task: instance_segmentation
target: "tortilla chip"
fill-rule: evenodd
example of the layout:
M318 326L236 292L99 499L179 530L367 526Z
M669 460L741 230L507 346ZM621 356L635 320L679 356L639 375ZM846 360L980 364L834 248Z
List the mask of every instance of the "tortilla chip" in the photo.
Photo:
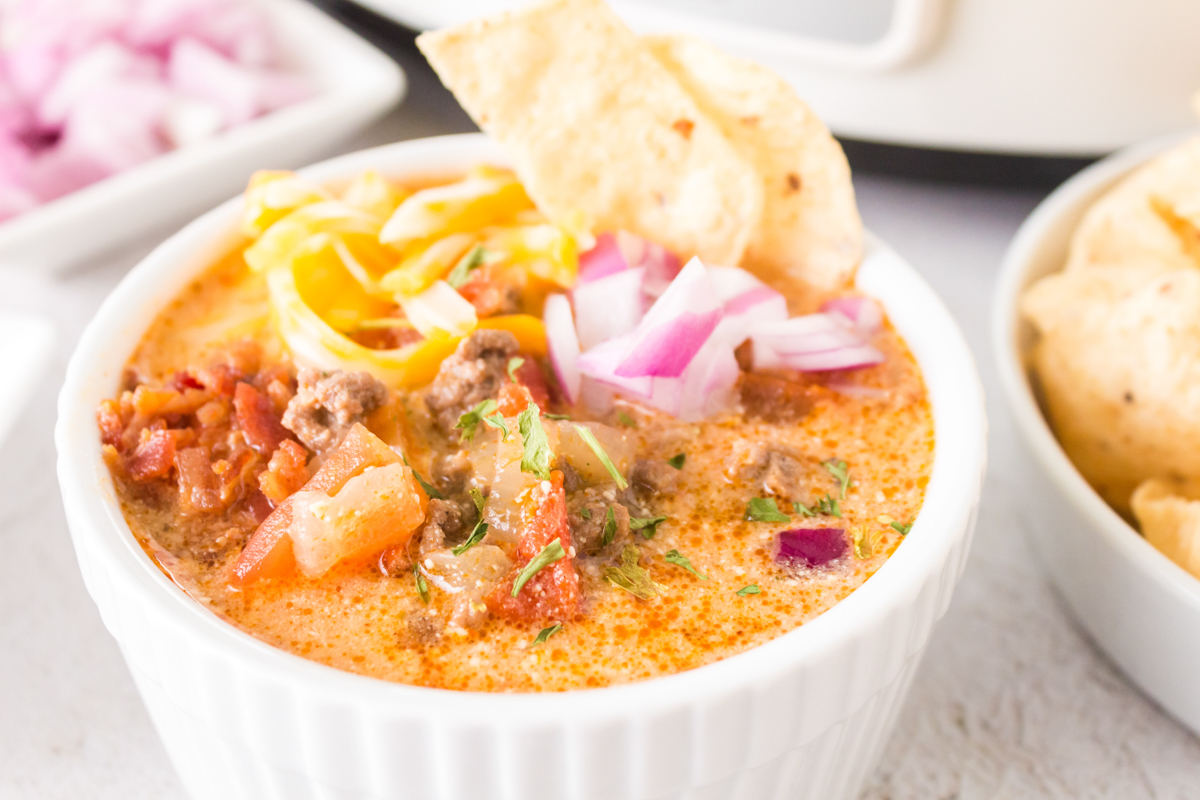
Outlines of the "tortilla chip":
M1147 541L1170 559L1196 577L1200 579L1200 501L1179 495L1166 483L1155 479L1144 482L1134 493L1132 500L1133 512Z
M1130 263L1162 271L1200 267L1200 137L1177 147L1153 160L1121 181L1090 208L1073 236L1066 270L1071 271L1091 266Z
M1119 267L1092 268L1049 276L1036 284L1022 298L1021 309L1040 335L1030 354L1046 414L1068 456L1084 476L1115 509L1128 515L1132 491L1147 478L1171 479L1182 491L1200 493L1200 307L1200 271L1193 269L1158 272L1153 261L1143 264L1132 260Z
M744 158L754 165L763 182L763 214L744 259L762 278L795 296L799 280L823 289L841 288L849 283L862 256L863 228L856 206L849 166L841 148L825 126L787 82L773 72L752 62L729 56L704 41L688 37L653 36L644 39L651 52L668 69Z
M418 45L440 77L480 127L504 146L531 198L552 221L569 227L580 210L596 230L627 230L663 244L686 258L695 254L711 264L739 264L762 216L762 185L754 169L638 39L600 0L554 0L522 10L419 36Z

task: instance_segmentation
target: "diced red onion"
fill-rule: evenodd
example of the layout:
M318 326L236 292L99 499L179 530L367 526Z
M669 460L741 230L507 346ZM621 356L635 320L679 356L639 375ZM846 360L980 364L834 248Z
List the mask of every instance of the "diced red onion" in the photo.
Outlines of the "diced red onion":
M581 377L577 363L580 355L580 345L577 337L570 304L566 296L561 294L555 294L547 297L544 308L544 321L546 332L549 359L559 384L568 402L572 404L576 403L580 396Z
M788 368L803 371L824 371L859 368L882 362L884 358L882 353L868 344L867 337L840 314L819 313L754 326L751 330L755 369Z
M787 319L788 313L786 299L747 271L738 268L722 267L708 267L708 273L718 298L723 303L724 317L712 336L733 348L737 347L748 338L751 328L770 322L780 322Z
M822 566L844 555L848 547L843 528L799 528L782 531L777 536L775 560L812 567Z
M575 311L575 320L580 347L586 350L610 339L625 335L636 329L644 314L642 286L645 269L639 268L620 271L575 287L572 293Z
M829 371L857 369L881 363L885 360L884 354L870 345L862 345L857 347L843 348L824 352L787 355L779 355L783 366L800 371Z
M679 273L681 269L681 263L678 256L659 244L625 231L619 231L616 235L616 241L631 268L643 267L646 271L644 290L649 297L658 298Z
M601 233L596 238L595 247L579 255L579 265L576 283L576 288L586 284L628 269L629 264L617 243L616 237L610 233Z
M883 312L878 302L871 298L862 296L836 298L825 302L821 307L820 311L840 314L866 335L872 335L881 330L883 321Z
M631 344L615 373L618 377L633 378L646 376L665 377L678 377L715 329L723 314L704 265L694 257L648 311L636 330L631 335Z
M651 398L653 389L653 379L649 377L623 377L616 374L616 369L623 359L631 343L632 334L605 342L582 353L577 361L578 368L581 374L609 387L647 400Z

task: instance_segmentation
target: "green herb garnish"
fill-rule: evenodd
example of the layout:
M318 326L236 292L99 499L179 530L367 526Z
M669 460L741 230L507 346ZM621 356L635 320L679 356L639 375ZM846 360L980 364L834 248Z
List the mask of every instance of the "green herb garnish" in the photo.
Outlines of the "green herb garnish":
M661 522L666 521L667 517L663 516L658 516L649 518L641 518L631 517L630 522L630 530L641 530L641 535L648 540L655 536L657 527Z
M773 498L756 498L751 499L748 503L743 518L744 520L764 522L790 522L790 517L779 510Z
M420 571L419 564L414 562L413 567L413 572L417 591L420 598L424 604L428 604L430 600L430 595L424 575Z
M497 411L485 417L482 420L491 427L501 430L503 441L507 441L510 435L510 431L502 415Z
M793 511L807 517L814 517L818 513L804 504L797 501L793 501Z
M703 580L708 580L708 577L702 574L695 569L688 558L682 555L678 550L673 549L664 554L664 559L668 562L679 566L690 572Z
M446 282L456 289L468 282L471 273L483 265L487 256L487 250L481 245L477 245L461 258L446 277Z
M547 413L543 415L546 419L557 420L570 420L570 415L560 414Z
M618 423L626 427L633 428L637 427L636 421L623 411L619 411L617 418Z
M839 499L844 499L848 488L853 484L849 474L848 466L845 461L836 458L822 462L822 466L839 482Z
M626 545L621 554L622 564L617 567L606 567L604 577L616 586L629 592L640 599L649 599L659 594L659 587L652 581L648 572L639 565L640 554L636 547Z
M518 415L518 426L523 442L523 454L520 467L521 471L530 473L543 480L548 480L550 476L550 466L552 455L547 437L539 418L540 411L535 403L529 403L525 410Z
M409 467L415 479L428 496L433 499L444 499L444 496L433 486L424 479L409 463L406 456L402 455L402 459L405 465Z
M750 595L756 595L762 592L761 588L756 584L753 584L746 586L736 592L737 595L744 597Z
M486 399L478 404L471 410L461 415L454 428L463 430L462 438L468 442L472 440L480 423L484 422L486 417L496 412L498 405L497 401L493 399Z
M842 514L838 500L834 498L827 492L824 497L818 500L815 507L818 513L841 518Z
M911 520L906 523L901 523L897 521L892 521L889 526L898 531L902 536L906 536L910 531L914 522Z
M615 482L620 490L628 488L628 483L615 466L591 430L584 426L576 424L575 429L580 437L589 447L601 462Z
M592 516L592 512L590 508L584 507L579 510L580 516L585 520L590 520Z
M606 545L610 544L614 539L617 529L617 524L614 509L611 505L607 510L605 523L602 535L602 543Z
M479 514L479 518L469 537L460 545L452 549L453 555L459 556L483 540L488 530L488 525L483 519L484 498L478 489L472 488L470 494Z
M508 361L507 368L507 373L511 381L515 383L517 382L514 372L518 369L525 363L525 359L521 357L513 357Z
M542 629L530 645L532 647L545 643L551 637L562 630L563 626L560 622L549 627Z
M686 458L686 453L680 453L667 460L668 464L677 470L681 470L685 464Z
M514 582L511 592L511 597L517 597L522 587L543 568L565 557L566 553L559 537L554 540L541 549L537 555L521 570Z

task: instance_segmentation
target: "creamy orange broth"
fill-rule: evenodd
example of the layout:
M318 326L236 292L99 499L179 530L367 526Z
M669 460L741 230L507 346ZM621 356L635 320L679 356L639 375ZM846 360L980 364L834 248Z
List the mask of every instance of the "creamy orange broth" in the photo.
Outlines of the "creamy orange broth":
M687 457L675 494L659 498L652 512L667 517L651 540L634 537L644 565L663 590L661 596L643 601L605 581L600 564L579 561L585 612L542 645L530 646L543 624L510 622L493 617L473 631L444 629L449 597L430 585L431 603L423 605L410 578L387 577L372 567L339 567L319 580L296 578L233 588L226 579L238 547L215 548L199 559L189 544L201 536L212 538L227 521L182 518L174 505L143 486L117 481L126 518L149 553L181 587L231 623L263 641L306 658L355 673L415 685L477 691L557 691L638 681L690 669L736 654L786 633L830 608L874 574L903 538L886 520L910 521L920 508L933 457L934 437L930 411L916 363L890 326L874 342L888 355L885 364L839 377L878 391L855 397L823 389L810 412L799 421L774 423L730 417L689 424L629 403L618 406L638 422L627 432L644 452L668 457L682 451ZM269 323L263 277L249 272L235 253L197 280L160 314L130 361L131 374L158 380L201 360L212 343L245 336L259 341L268 359L286 360L286 353ZM800 455L814 500L838 486L820 462L835 457L848 462L854 483L841 504L843 518L793 516L790 524L742 520L747 501L759 493L728 466L755 440L788 445ZM849 540L856 529L874 540L869 557L858 558L853 545L839 561L820 568L784 569L771 558L774 534L789 527L844 527ZM428 449L412 442L417 395L400 392L415 466L428 469ZM702 580L662 558L671 549L682 551L708 580ZM735 592L754 583L762 593L741 597Z

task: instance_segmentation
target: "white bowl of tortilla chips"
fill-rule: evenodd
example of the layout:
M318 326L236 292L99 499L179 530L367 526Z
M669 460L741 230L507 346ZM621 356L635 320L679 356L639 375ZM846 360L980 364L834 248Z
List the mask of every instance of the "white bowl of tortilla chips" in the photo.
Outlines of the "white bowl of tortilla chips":
M1009 405L1037 468L1027 483L1027 520L1035 548L1086 631L1145 692L1192 729L1200 732L1200 550L1200 380L1200 138L1172 138L1129 149L1082 172L1048 197L1021 228L1007 255L997 289L994 323L995 354Z

